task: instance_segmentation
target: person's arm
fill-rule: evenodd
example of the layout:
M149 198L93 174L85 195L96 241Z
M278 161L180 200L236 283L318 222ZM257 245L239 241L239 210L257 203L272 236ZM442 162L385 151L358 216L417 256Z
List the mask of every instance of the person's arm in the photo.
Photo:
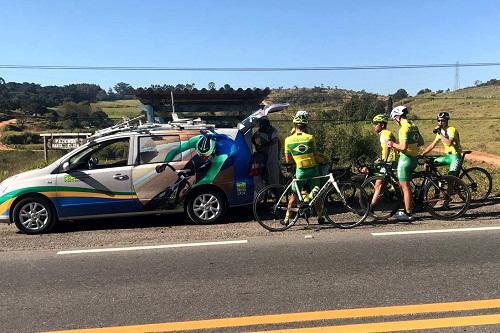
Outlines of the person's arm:
M285 159L285 164L292 164L293 162L293 158L288 147L287 140L289 138L285 139L284 147Z
M437 140L434 140L430 145L423 150L422 155L425 155L434 149L437 143Z
M398 144L398 143L391 141L388 142L388 148L392 148L397 150L400 151L405 151L408 147L407 141L405 140L402 141L402 142Z
M171 162L176 155L192 148L195 148L197 143L201 136L199 135L198 135L191 138L187 141L181 141L180 145L167 153L164 160L164 163L168 163Z

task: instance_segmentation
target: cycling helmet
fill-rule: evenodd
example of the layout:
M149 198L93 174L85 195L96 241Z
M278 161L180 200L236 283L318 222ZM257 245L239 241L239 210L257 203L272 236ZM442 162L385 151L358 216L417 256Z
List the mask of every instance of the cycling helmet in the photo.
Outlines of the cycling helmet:
M444 120L448 121L450 118L450 116L448 112L440 112L437 117L437 120Z
M300 124L304 125L308 124L308 120L309 114L307 111L298 111L293 119L293 123L296 124Z
M395 119L396 116L402 116L407 114L408 112L408 110L406 106L398 106L394 108L393 109L390 114L390 118L393 119Z
M387 123L388 121L388 116L385 114L378 114L372 119L372 123Z
M215 148L215 141L212 139L208 137L204 136L202 136L199 140L196 145L196 151L198 155L203 156L209 156L214 152Z

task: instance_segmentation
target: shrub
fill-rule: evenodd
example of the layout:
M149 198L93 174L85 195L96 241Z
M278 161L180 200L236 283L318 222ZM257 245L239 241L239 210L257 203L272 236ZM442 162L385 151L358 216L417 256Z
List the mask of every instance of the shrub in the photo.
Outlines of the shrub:
M378 154L380 149L377 138L377 135L371 132L360 123L348 124L325 123L312 127L312 133L314 133L318 150L329 156L333 153L340 158L340 163L345 165L348 164L353 164L361 157L365 157L371 160L375 159Z
M29 132L4 132L1 139L4 144L12 145L23 144L32 144L41 143L41 138L38 134Z

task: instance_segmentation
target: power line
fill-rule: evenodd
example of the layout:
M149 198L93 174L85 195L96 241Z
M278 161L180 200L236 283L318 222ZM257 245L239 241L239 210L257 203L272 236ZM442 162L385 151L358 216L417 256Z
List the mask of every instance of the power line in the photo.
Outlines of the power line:
M36 65L8 64L0 65L0 69L22 69L45 70L91 70L114 71L193 71L216 72L262 72L285 71L338 71L361 70L383 70L406 69L446 68L455 67L453 68L464 67L483 67L500 66L500 62L489 62L487 63L465 63L435 64L394 65L379 65L357 66L335 66L313 67L173 67L151 66L93 66L71 65Z

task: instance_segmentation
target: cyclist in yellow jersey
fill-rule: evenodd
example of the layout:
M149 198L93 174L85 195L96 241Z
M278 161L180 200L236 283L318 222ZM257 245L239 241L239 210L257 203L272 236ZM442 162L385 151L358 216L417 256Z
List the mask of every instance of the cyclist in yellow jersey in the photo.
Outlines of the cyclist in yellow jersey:
M297 188L291 188L296 193L300 191L305 201L312 198L319 190L320 183L319 179L310 179L320 175L316 158L317 154L315 144L314 136L310 134L306 133L308 122L308 113L305 111L298 111L293 121L295 131L285 139L284 145L285 155L285 164L290 164L295 161L296 167L295 177L297 180ZM289 223L291 210L296 204L297 200L297 194L293 194L290 198L288 203L288 207L285 218L283 222L285 224ZM308 194L302 191L307 184L312 188L312 192ZM321 214L321 205L319 201L315 208L318 215ZM324 218L320 216L318 219L319 224L324 223Z
M400 152L399 156L397 173L400 185L403 193L404 205L404 211L397 214L397 219L401 221L412 221L413 217L411 216L412 208L412 198L409 183L411 179L411 174L417 165L417 157L419 153L419 147L425 144L417 126L407 119L408 110L406 106L399 106L392 109L390 116L400 127L398 135L399 143L395 143L394 141L390 141L386 144L389 148L393 148Z
M395 150L388 147L387 144L390 141L395 141L395 137L391 131L387 129L388 116L384 114L378 114L373 118L372 123L374 130L379 136L380 143L381 147L381 156L379 160L385 162L389 162L395 166L397 162L397 153ZM374 185L374 192L371 203L372 207L378 202L382 184L382 180L377 179ZM375 165L376 169L380 172L384 172L385 170Z
M433 131L436 135L434 140L421 154L425 155L434 149L438 142L441 141L444 148L444 155L435 160L437 163L448 166L449 174L457 176L461 157L460 155L462 150L461 148L459 134L455 128L448 125L450 117L448 112L440 112L437 117L438 126Z

